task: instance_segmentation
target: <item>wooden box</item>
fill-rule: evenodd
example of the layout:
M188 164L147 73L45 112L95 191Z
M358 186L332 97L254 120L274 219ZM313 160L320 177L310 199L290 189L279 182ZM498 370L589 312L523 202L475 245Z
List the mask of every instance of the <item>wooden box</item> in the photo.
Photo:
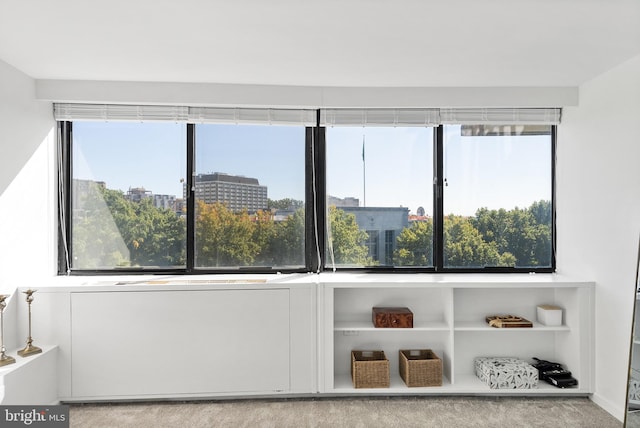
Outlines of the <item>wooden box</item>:
M354 388L388 388L390 385L390 375L389 362L383 351L361 351L353 350L351 353L351 370L352 380Z
M372 317L373 325L377 328L413 328L413 313L407 307L372 307Z
M494 315L486 317L486 322L491 326L497 328L532 328L532 322L526 319L519 316L511 315Z
M442 361L431 349L422 349L420 350L399 350L399 368L400 376L408 387L417 387L442 386Z

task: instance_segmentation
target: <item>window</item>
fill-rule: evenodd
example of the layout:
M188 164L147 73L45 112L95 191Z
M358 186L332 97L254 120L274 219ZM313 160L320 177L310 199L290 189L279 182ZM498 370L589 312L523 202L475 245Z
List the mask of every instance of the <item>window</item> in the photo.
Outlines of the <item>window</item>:
M385 230L385 265L392 265L393 261L393 252L395 248L394 230Z
M142 106L61 105L54 106L61 137L60 272L162 272L185 273L253 271L315 272L327 269L364 269L372 271L475 272L554 271L554 174L555 124L559 123L559 109L272 110Z
M69 268L73 270L104 270L134 268L184 268L186 261L186 225L183 211L182 182L185 176L186 146L186 125L171 123L134 123L76 122L73 129L73 144L71 168L71 240Z
M471 267L475 268L496 267L541 268L552 266L552 203L552 149L551 126L525 126L499 125L471 126L452 125L444 127L444 266L450 268Z
M366 245L368 249L368 256L374 263L379 261L378 249L379 239L379 230L368 230L366 232L368 237L367 240Z
M327 246L332 248L333 259L327 259L327 265L341 267L355 267L408 266L433 267L432 250L433 233L430 225L432 221L433 191L431 184L433 175L433 127L347 127L326 128L327 200L329 208L329 230ZM386 241L380 253L378 247L378 236L388 237L389 233L398 237L393 243Z
M305 128L300 126L275 126L204 124L195 126L195 175L193 184L195 197L195 268L202 269L250 267L305 268ZM215 188L216 192L206 192L207 188Z
M254 271L307 271L308 220L306 214L307 169L308 126L315 124L316 111L294 110L193 108L181 107L56 104L54 110L61 136L60 170L64 172L60 209L60 272L174 272L179 273L237 271L242 268Z

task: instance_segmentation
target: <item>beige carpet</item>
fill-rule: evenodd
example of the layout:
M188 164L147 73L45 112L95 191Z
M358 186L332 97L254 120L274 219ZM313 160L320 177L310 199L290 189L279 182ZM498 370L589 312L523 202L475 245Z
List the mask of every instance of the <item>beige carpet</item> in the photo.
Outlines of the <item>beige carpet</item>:
M392 398L357 398L209 401L107 404L70 404L70 427L147 428L175 427L179 428L204 427L348 427L352 428L395 427L453 427L460 428L469 427L514 428L518 427L603 428L620 428L623 424L586 398L559 398L435 397L396 397Z

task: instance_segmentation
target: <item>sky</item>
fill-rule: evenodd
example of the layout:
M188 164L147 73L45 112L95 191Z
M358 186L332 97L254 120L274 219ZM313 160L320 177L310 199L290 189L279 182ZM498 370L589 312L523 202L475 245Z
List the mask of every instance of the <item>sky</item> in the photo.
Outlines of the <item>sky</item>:
M335 127L327 129L327 193L334 197L358 197L361 206L408 207L412 214L421 206L428 215L433 211L432 187L433 177L433 128L418 128ZM496 137L461 137L459 125L445 128L445 214L473 215L479 207L493 208L527 207L534 201L551 198L550 144L548 136ZM107 188L125 191L134 187L142 187L156 194L168 194L182 197L182 182L186 177L186 124L162 123L74 122L73 178L106 181ZM304 200L304 128L287 126L229 125L196 125L196 173L219 172L255 178L268 187L268 198L273 199L290 198Z

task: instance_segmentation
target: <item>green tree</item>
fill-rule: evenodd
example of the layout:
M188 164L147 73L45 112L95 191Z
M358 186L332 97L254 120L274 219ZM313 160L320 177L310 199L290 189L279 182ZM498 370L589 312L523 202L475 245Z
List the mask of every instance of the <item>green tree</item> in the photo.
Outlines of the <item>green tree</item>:
M302 201L289 198L286 198L277 200L267 199L267 208L270 210L275 209L290 210L288 209L296 210L304 207L304 202Z
M333 248L333 258L336 265L347 265L370 266L374 264L373 259L368 256L368 249L366 245L368 234L359 228L354 214L348 213L332 205L329 209L330 239L330 244Z
M275 239L276 229L271 212L269 211L258 210L252 217L253 225L253 233L251 238L258 248L258 253L254 262L256 265L271 266L272 264L272 254L269 250L270 244Z
M124 219L125 224L119 228L123 236L128 235L125 241L130 250L130 258L132 266L159 266L164 267L181 266L185 265L185 248L186 226L185 221L170 210L157 208L153 204L151 199L144 199L137 203L132 201L133 209L133 218ZM124 227L129 228L125 232Z
M394 252L394 264L402 266L433 266L433 224L431 219L424 221L414 221L409 228L404 228L396 240L396 249Z
M185 222L171 211L157 208L152 203L151 199L145 199L140 202L132 202L126 199L121 191L108 189L93 184L83 195L78 207L74 207L73 241L72 245L73 255L73 268L92 269L137 266L152 266L169 267L185 265Z
M123 212L130 211L121 192L105 189L94 183L88 187L87 191L82 193L81 197L73 207L72 242L72 267L78 269L91 269L112 268L116 266L129 266L129 250L122 237L111 213L119 209Z
M516 266L524 267L533 266L549 266L551 262L551 210L549 201L534 202L531 207L524 209L515 208L509 211L502 209L497 210L479 209L472 223L482 235L485 242L494 244L500 253L509 252L516 258Z
M489 243L484 241L481 233L474 227L470 218L460 216L450 215L445 218L444 227L444 264L448 267L473 267L496 266L512 266L515 261L513 254L506 252L501 254L498 250L495 242Z
M272 266L305 266L305 210L301 207L285 220L275 223L275 232L271 241L268 246L268 250Z
M552 218L551 201L545 200L541 200L533 203L527 210L532 214L535 221L539 225L545 225L550 226L552 222Z
M198 267L242 266L253 265L254 261L260 250L259 246L254 240L255 226L247 212L234 213L223 204L218 202L209 204L197 200L196 217L196 263Z

